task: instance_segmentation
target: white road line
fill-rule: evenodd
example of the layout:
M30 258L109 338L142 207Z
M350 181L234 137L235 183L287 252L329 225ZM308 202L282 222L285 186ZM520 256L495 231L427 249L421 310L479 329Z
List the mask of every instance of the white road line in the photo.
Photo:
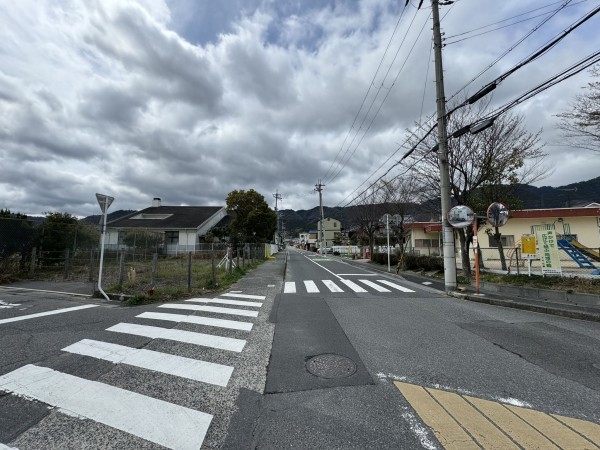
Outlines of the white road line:
M85 339L61 349L67 352L88 356L112 362L116 364L125 364L194 380L220 386L226 386L233 371L233 367L150 350L139 349L93 340Z
M263 303L257 302L253 302L241 300L242 301L234 300L226 300L215 298L194 298L185 300L186 302L207 303L211 303L229 305L247 306L254 307L261 307Z
M245 340L188 331L172 329L128 323L120 323L107 329L107 331L110 331L147 337L154 339L162 339L193 344L208 347L237 352L241 352L246 344Z
M353 291L358 293L363 292L367 292L367 290L366 290L360 286L350 280L342 279L340 279L341 282L345 284L353 290Z
M294 282L285 282L284 291L284 293L296 293L296 283Z
M361 279L359 281L368 286L374 289L379 292L391 292L391 291L369 280L365 280Z
M266 296L255 295L245 294L241 294L230 292L232 293L224 293L219 295L221 296L225 296L239 298L243 298L261 300L265 300Z
M228 320L205 317L200 316L186 315L166 313L146 312L135 317L139 318L171 321L173 322L190 323L229 329L248 331L252 331L253 324L249 322L245 322Z
M79 415L169 448L188 449L197 449L201 447L212 419L212 415L105 384L61 373L48 368L31 365L27 365L0 377L0 389L40 401L54 407L58 407L71 414Z
M426 281L421 283L424 285L430 285L434 283L427 281Z
M318 293L320 292L314 281L310 280L305 280L304 282L306 289L308 293Z
M72 296L76 296L89 298L93 296L90 294L85 294L69 292L58 291L50 290L36 289L30 288L18 287L0 286L0 289L10 289L18 291L27 291L40 292L58 294L62 294Z
M370 273L350 273L348 274L337 274L340 276L364 276L362 277L369 276L378 276L378 274Z
M64 313L96 307L99 305L81 305L83 306L72 307L38 313L15 317L0 320L0 324L8 323L25 320L41 317L58 314Z
M414 293L415 291L404 287L389 281L385 280L376 280L379 282L391 287L399 290L403 292L407 292Z
M332 292L343 292L343 290L332 281L330 280L322 280L322 281L328 289Z
M253 311L230 308L225 308L206 306L195 305L179 304L164 304L157 307L161 308L165 308L178 309L199 311L216 313L219 314L225 314L242 316L251 317L258 317L258 311Z

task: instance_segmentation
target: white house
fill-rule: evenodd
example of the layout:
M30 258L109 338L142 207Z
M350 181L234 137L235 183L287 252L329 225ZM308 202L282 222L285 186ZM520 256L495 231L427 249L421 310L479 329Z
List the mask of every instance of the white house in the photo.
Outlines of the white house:
M152 206L107 223L106 248L114 250L129 247L131 243L125 243L125 237L133 232L149 232L157 234L161 242L160 246L166 254L175 254L192 251L198 249L199 239L227 216L226 207L214 206L162 206L160 198L154 198Z

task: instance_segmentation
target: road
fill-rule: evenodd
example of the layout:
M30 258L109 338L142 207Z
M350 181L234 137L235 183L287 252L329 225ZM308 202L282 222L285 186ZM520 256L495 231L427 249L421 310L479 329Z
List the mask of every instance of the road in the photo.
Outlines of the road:
M600 331L598 324L467 302L448 297L424 285L343 262L336 258L290 249L283 292L276 299L271 318L276 327L264 396L248 393L240 395L238 416L234 416L226 448L309 448L346 449L480 448L518 448L515 442L526 443L532 448L599 448L591 442L600 443ZM579 433L566 425L570 418L578 418Z
M267 262L220 296L127 308L82 297L0 288L0 448L38 449L43 448L344 448L432 448L519 448L516 443L543 448L597 448L600 441L600 333L599 324L451 299L428 286L328 257L290 248L284 280L281 260Z

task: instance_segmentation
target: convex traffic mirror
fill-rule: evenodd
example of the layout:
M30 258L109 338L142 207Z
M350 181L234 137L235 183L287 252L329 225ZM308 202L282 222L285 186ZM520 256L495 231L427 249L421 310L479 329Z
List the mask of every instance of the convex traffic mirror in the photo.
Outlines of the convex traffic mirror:
M448 220L451 226L458 228L465 228L472 224L475 218L475 215L473 211L470 207L462 205L458 205L450 209L448 213Z
M487 213L487 218L490 224L495 227L500 227L506 224L508 220L509 216L509 210L504 204L497 202L491 204L488 208Z

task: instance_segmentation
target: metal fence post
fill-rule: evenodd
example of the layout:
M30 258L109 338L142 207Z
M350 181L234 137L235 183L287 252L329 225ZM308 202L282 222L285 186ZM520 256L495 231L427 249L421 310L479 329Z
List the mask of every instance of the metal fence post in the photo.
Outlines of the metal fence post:
M238 268L240 267L239 263L240 261L239 254L240 250L239 245L236 249L236 263Z
M33 247L32 250L30 268L30 276L33 276L35 272L36 258L36 247Z
M215 258L214 245L213 248L211 251L211 277L212 285L215 286L216 284L216 273Z
M154 285L156 284L157 276L158 255L157 253L156 253L153 254L152 265L152 277L151 284Z
M188 265L187 282L188 292L191 292L192 272L192 252L188 252Z
M119 286L122 286L124 281L124 277L125 257L125 253L123 250L120 254L119 263L119 273L118 282Z
M68 278L69 274L69 257L70 255L69 248L66 248L64 252L64 278L65 280Z
M515 252L516 260L516 267L517 275L520 275L520 271L519 264L520 266L519 259L519 248L517 247Z
M90 248L89 272L88 275L88 280L91 282L93 282L94 264L94 250Z

